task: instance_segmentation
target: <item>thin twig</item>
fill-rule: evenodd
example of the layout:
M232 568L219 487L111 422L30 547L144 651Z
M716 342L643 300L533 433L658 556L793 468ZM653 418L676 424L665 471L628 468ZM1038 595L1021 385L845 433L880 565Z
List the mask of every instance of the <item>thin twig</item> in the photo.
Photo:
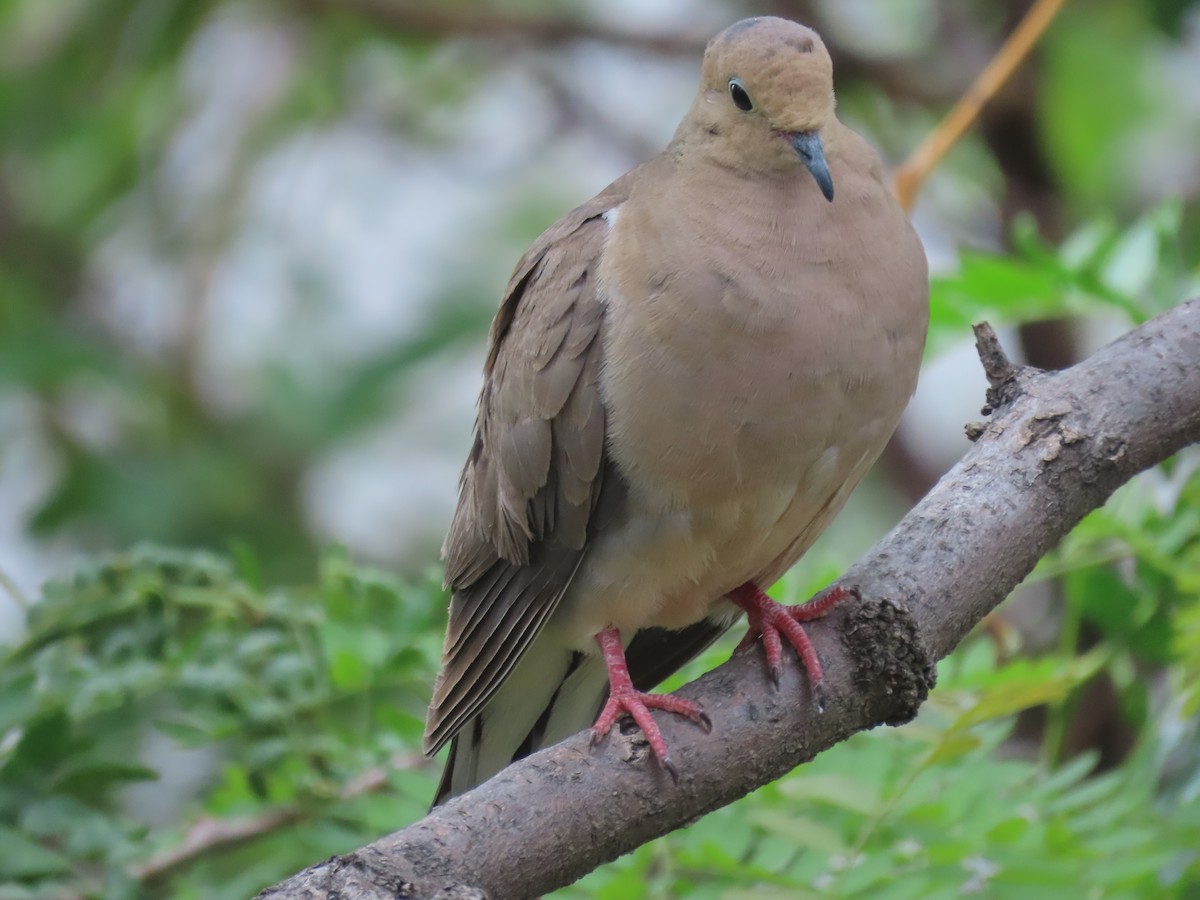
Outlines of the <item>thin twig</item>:
M982 322L973 326L978 356L990 385L994 388L999 386L1011 378L1018 367L1009 360L994 330L988 322Z
M190 826L181 843L129 868L130 876L140 882L159 880L191 864L206 855L229 845L248 841L298 823L312 816L313 808L290 804L253 815L229 819L205 816ZM412 753L396 754L387 764L366 770L346 783L338 793L338 800L347 800L380 790L387 785L391 772L414 769L428 762L423 755Z
M13 579L8 576L1 568L0 571L0 585L22 612L28 613L31 605L30 602Z
M227 846L260 837L302 820L308 812L301 807L288 805L254 815L228 819L206 816L195 822L188 830L181 843L129 868L130 876L141 883L162 878L192 863L209 853Z
M1064 4L1066 0L1038 0L974 82L947 115L897 170L894 175L894 190L903 208L911 212L918 193L926 179L940 161L977 119L984 105L997 93L1028 54Z

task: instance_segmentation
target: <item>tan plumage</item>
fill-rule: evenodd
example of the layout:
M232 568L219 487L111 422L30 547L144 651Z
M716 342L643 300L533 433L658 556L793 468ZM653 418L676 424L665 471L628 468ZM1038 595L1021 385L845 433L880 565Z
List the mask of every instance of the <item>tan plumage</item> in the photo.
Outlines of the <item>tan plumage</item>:
M882 450L914 388L927 322L928 284L923 250L887 187L875 151L834 117L831 63L816 32L782 19L760 18L736 23L712 41L705 55L701 89L667 149L549 228L519 262L491 331L474 444L463 472L459 503L444 549L452 598L445 651L427 722L427 752L458 735L439 799L461 792L518 756L586 727L608 693L603 664L593 653L593 635L619 628L635 687L647 689L722 633L738 612L724 597L743 583L767 588L808 549ZM820 183L824 160L837 194L828 202Z

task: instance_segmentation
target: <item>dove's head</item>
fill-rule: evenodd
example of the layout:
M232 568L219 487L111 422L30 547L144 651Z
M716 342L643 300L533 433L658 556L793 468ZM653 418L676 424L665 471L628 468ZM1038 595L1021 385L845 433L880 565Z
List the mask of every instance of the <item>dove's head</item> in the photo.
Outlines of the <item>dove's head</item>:
M824 154L823 130L836 119L831 59L818 33L802 25L773 16L741 20L714 37L704 55L701 90L684 126L690 125L689 144L697 143L720 163L752 171L781 171L801 165L807 168L828 200L833 198L833 185Z

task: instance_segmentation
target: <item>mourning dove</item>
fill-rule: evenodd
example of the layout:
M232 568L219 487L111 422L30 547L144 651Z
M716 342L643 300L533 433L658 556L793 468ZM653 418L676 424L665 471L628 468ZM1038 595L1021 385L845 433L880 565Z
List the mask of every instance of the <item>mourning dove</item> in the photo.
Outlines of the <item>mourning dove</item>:
M436 803L467 790L521 756L575 733L593 720L600 736L624 713L632 714L659 760L675 773L650 708L678 713L709 726L695 703L645 692L705 648L745 610L777 681L783 638L797 650L819 699L820 664L799 622L821 615L847 592L837 589L805 606L783 607L763 593L811 546L883 449L915 387L928 318L928 276L922 245L885 183L877 153L835 117L831 58L816 32L787 20L762 16L735 23L707 45L699 93L666 149L548 228L519 261L492 326L472 449L462 473L458 505L443 549L452 596L442 662L428 716L424 750L430 754L454 740Z

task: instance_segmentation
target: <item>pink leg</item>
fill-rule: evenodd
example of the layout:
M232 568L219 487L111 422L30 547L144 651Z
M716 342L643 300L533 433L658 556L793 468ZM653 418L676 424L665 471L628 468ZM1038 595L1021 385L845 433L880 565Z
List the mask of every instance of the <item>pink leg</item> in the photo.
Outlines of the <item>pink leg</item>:
M818 709L823 711L825 703L822 669L815 649L801 623L819 618L844 599L857 595L857 590L835 585L803 605L789 606L774 601L755 585L749 582L729 593L732 601L746 611L749 619L749 630L736 650L749 646L761 636L766 656L769 674L778 687L782 661L782 639L786 638L795 650L808 674Z
M666 743L649 710L653 708L683 715L700 725L706 732L711 731L711 722L695 703L667 694L652 694L636 690L631 681L619 633L616 628L610 628L596 634L595 638L600 647L608 672L610 686L609 699L593 726L593 744L608 734L616 720L624 713L628 713L642 730L655 756L677 782L678 774L670 759Z

